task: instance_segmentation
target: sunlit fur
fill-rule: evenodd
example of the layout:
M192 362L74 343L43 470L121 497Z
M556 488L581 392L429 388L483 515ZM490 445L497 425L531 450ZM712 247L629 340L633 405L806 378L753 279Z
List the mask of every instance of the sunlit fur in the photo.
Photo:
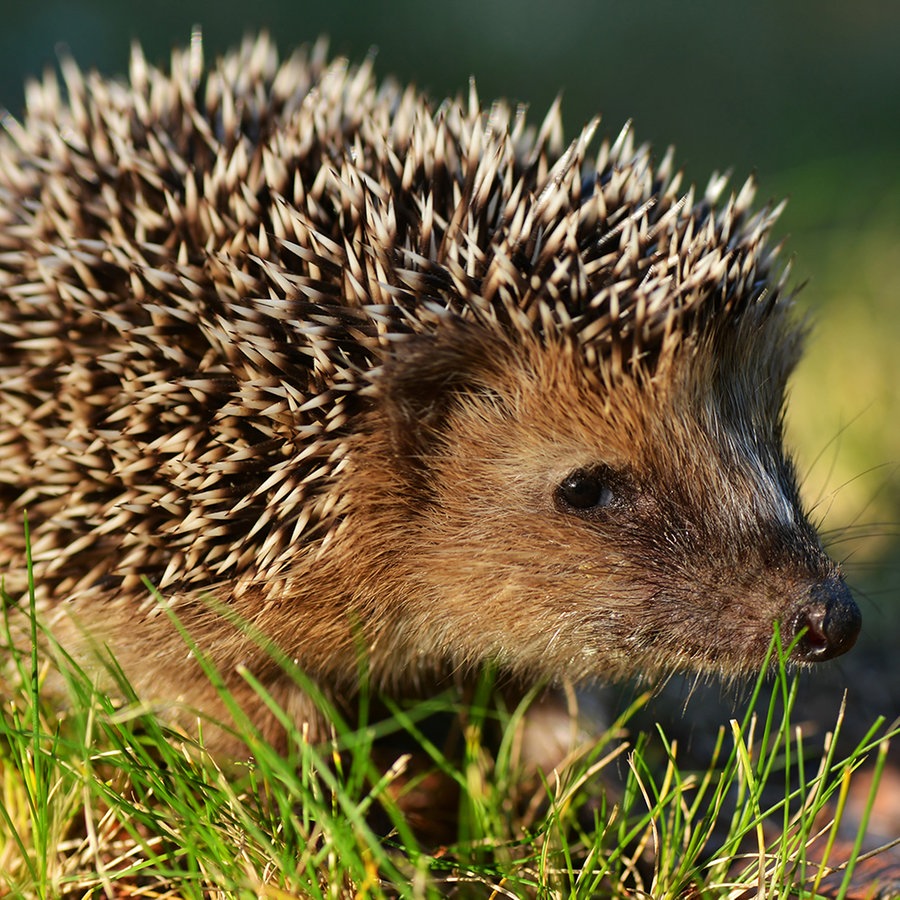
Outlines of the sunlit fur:
M370 67L328 61L321 45L282 61L262 36L205 70L198 48L174 54L170 73L152 68L135 48L128 85L81 72L71 61L29 88L23 121L6 116L0 151L0 568L13 595L25 590L23 516L28 511L39 594L67 643L82 631L113 650L147 699L182 700L221 712L183 642L140 579L150 578L236 690L244 664L315 734L317 714L252 638L233 627L216 603L258 628L335 698L351 699L363 654L379 687L400 693L426 690L491 660L519 678L617 676L688 669L732 675L760 667L775 618L790 619L817 585L841 580L800 509L793 470L781 446L785 383L799 352L800 336L767 237L778 209L752 210L752 183L728 198L725 179L715 176L702 196L682 188L669 153L657 166L628 130L593 150L596 121L565 147L556 106L537 129L504 102L482 109L475 94L436 105L413 89L374 80ZM613 503L586 518L560 506L556 488L571 472L600 466L614 474Z

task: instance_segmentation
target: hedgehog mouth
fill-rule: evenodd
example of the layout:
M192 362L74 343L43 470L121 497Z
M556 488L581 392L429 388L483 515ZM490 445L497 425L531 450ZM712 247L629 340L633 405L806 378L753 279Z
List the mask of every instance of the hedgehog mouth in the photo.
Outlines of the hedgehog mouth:
M847 652L855 643L861 628L861 613L843 579L835 578L816 585L810 592L808 599L799 607L790 620L790 632L786 637L792 640L800 635L792 656L797 661L810 663L828 660Z

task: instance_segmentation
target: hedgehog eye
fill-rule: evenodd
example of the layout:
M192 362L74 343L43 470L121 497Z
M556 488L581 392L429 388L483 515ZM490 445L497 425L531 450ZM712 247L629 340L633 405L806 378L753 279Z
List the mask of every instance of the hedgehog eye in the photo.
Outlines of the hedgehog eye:
M605 469L595 470L580 469L570 474L561 482L556 491L557 504L564 509L582 513L609 507L615 504L618 498L612 486L609 472Z

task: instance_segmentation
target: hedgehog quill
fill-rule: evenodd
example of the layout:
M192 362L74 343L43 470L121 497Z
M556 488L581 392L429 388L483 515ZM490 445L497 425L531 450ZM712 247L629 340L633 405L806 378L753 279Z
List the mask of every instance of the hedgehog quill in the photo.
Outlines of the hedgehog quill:
M38 595L63 641L90 639L109 646L143 696L218 710L215 693L141 579L153 582L249 709L260 705L236 670L243 665L316 737L322 727L315 705L209 598L257 628L333 698L353 697L361 642L374 685L388 693L420 692L491 663L521 680L611 678L685 670L731 677L760 669L777 619L786 643L803 633L792 655L801 664L835 657L855 643L861 618L837 565L828 558L800 503L795 472L782 440L785 389L804 337L769 234L780 208L755 207L752 182L729 194L725 178L713 177L704 192L682 186L670 152L657 163L627 128L612 141L595 141L596 121L565 145L556 106L538 125L502 101L484 109L474 94L437 105L411 87L375 80L371 65L329 61L321 43L281 62L271 41L259 36L205 70L196 50L174 53L170 72L151 67L136 47L127 83L83 73L71 61L29 88L21 123L7 115L0 145L0 567L12 595L25 592L23 517L29 515Z

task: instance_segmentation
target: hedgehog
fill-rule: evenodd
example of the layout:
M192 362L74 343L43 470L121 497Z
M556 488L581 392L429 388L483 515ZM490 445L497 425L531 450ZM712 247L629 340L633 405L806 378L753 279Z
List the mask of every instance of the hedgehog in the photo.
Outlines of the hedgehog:
M173 53L170 70L155 68L135 46L127 82L83 72L69 59L27 89L24 116L4 115L0 154L0 569L12 598L25 594L25 516L39 604L64 646L109 648L144 699L226 715L167 611L171 610L250 714L265 719L246 671L314 738L327 734L319 704L287 674L279 657L295 661L322 695L352 708L364 657L369 683L390 697L424 694L494 666L514 683L657 678L684 671L731 680L763 667L776 621L792 662L802 665L832 658L852 647L861 614L803 507L783 432L786 387L806 334L771 232L782 206L755 204L752 180L735 191L717 174L703 191L684 185L671 150L658 159L625 128L613 139L595 140L599 119L564 143L558 102L539 123L506 101L482 106L474 89L436 105L416 88L374 77L372 57L358 65L331 58L323 41L283 59L264 34L206 67L200 42Z

